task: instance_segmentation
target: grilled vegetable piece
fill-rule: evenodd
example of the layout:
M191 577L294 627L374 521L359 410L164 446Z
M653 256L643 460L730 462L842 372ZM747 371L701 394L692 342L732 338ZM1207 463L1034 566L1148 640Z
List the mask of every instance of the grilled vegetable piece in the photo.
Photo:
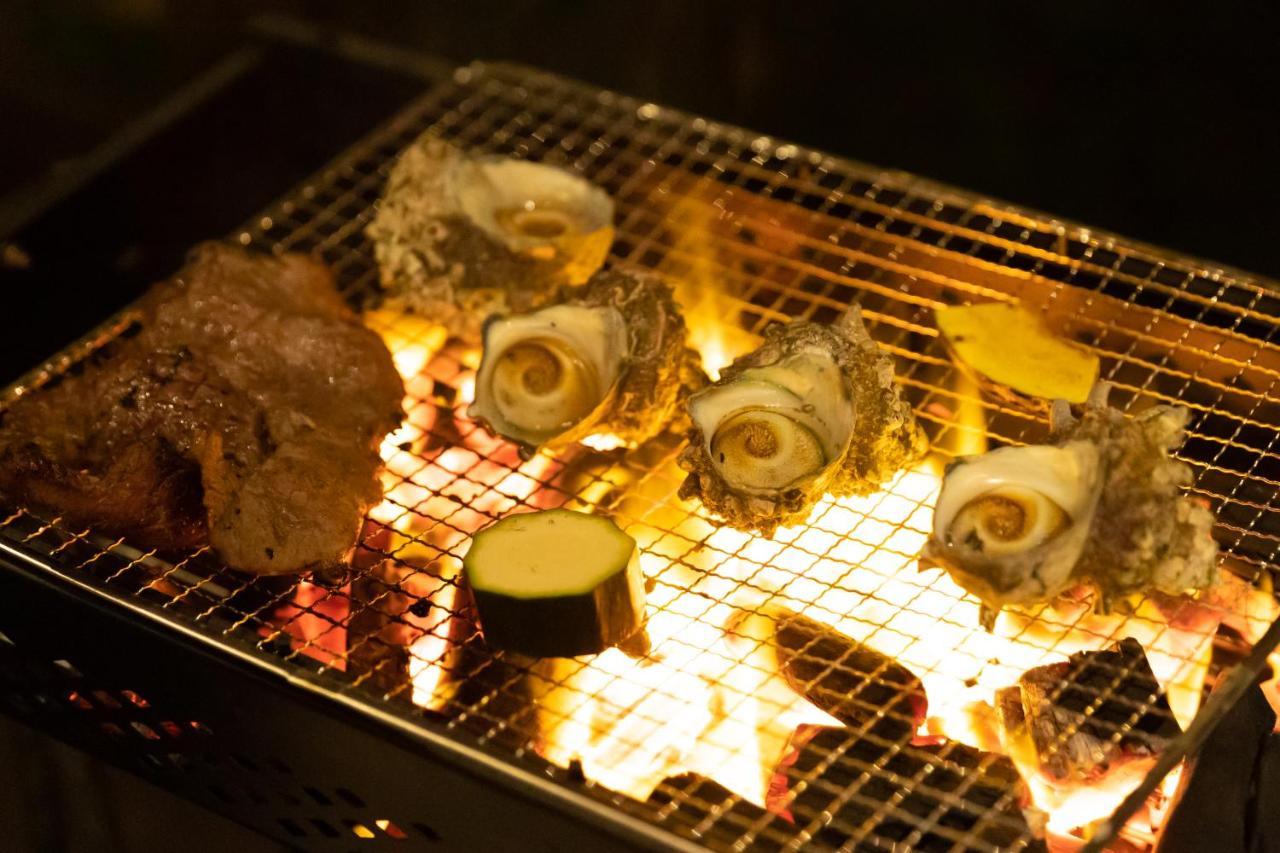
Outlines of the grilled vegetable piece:
M958 836L968 836L995 850L1045 851L1020 808L1029 802L1029 792L1010 760L957 742L935 745L896 744L865 736L855 730L804 725L793 733L788 756L775 772L767 803L769 810L790 817L797 826L818 826L810 843L817 849L847 848L851 838L865 842L856 849L897 849L895 843L918 850L953 850Z
M1046 400L1063 399L1071 403L1084 403L1099 374L1098 356L1060 339L1047 329L1039 317L1015 304L991 302L969 306L953 306L936 309L936 321L938 328L962 365L995 386L991 389L1017 401L1020 395Z
M642 627L644 619L644 588L636 542L607 518L559 509L509 516L477 533L464 560L464 571L473 595L485 641L492 647L538 657L570 657L597 653L624 642Z
M1039 772L1052 786L1093 784L1114 773L1125 772L1141 776L1180 729L1139 642L1127 637L1106 650L1077 653L1064 662L1037 667L1022 675L1017 686L999 692L999 712L1005 736L1013 743L1020 737L1030 738ZM1027 754L1016 747L1009 752L1018 756Z
M922 682L910 671L887 656L844 635L829 626L783 608L772 608L765 613L772 622L772 645L780 672L791 688L821 709L851 727L872 732L883 738L894 740L911 738L925 718L928 705Z

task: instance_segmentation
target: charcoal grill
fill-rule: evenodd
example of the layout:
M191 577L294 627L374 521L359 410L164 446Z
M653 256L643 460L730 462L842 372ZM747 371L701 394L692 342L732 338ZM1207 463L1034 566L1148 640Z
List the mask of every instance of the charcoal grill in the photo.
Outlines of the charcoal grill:
M0 703L11 713L292 846L317 849L673 848L1019 850L1032 843L993 759L940 749L931 760L909 756L905 742L852 728L789 769L790 819L754 806L737 793L673 771L647 802L612 790L565 746L557 756L546 737L606 690L621 690L634 703L628 729L614 738L619 763L675 723L643 703L681 698L685 682L629 670L583 673L581 663L531 664L485 651L453 574L469 531L515 508L557 505L610 513L643 544L657 618L684 619L687 632L658 637L652 654L688 652L704 631L724 632L724 600L782 603L811 614L847 602L861 639L926 671L956 662L924 662L923 646L980 641L975 604L912 566L929 518L927 473L909 472L874 499L823 505L806 528L781 533L773 545L723 530L697 507L676 500L678 436L634 449L583 447L524 463L464 417L474 353L377 314L399 359L421 358L425 371L411 384L410 423L390 441L388 499L367 525L351 579L254 579L223 569L209 552L162 556L21 506L1 512ZM1043 418L985 397L953 367L933 328L932 309L944 303L1015 298L1100 355L1117 404L1133 412L1166 401L1192 409L1191 435L1181 454L1195 469L1194 495L1213 503L1228 571L1250 583L1270 582L1280 535L1277 453L1280 291L1260 279L894 172L890 173L522 67L478 63L460 69L229 238L265 252L318 252L355 304L374 300L378 274L363 232L395 155L426 129L466 146L557 163L605 187L619 204L612 262L655 269L678 283L690 311L714 311L723 350L742 350L771 323L798 317L825 322L858 301L873 335L898 361L898 375L942 459L998 442L1029 442L1045 435ZM1154 642L1167 627L1141 608L1101 637L1082 611L1068 627L1051 611L1031 616L1007 644L1034 659L1063 660L1091 630L1096 647L1134 633ZM1139 806L1257 673L1276 638L1271 630L1141 784L1120 819ZM57 380L129 326L127 311L10 387L9 397ZM725 683L723 714L781 715L767 696ZM969 655L957 684L979 672L1013 683L1026 665ZM762 640L739 637L727 673L759 671L751 656ZM731 768L745 744L710 738L699 746ZM1165 663L1178 672L1205 662L1206 645ZM1155 696L1134 708L1133 722L1152 710ZM1104 826L1098 844L1124 820Z

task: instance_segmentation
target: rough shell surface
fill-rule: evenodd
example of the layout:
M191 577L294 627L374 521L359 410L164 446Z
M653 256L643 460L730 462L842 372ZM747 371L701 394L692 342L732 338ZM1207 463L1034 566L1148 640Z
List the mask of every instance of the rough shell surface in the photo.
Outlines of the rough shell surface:
M1078 523L1087 525L1083 545L1073 567L1054 588L1045 588L1035 601L1048 601L1071 589L1082 587L1097 590L1100 609L1126 595L1156 591L1175 595L1208 588L1218 582L1217 545L1211 534L1214 519L1210 510L1183 493L1192 480L1190 468L1169 454L1182 443L1189 412L1180 407L1156 406L1130 418L1106 404L1107 387L1101 384L1076 420L1062 401L1055 402L1052 423L1054 440L1061 446L1082 442L1096 448L1099 471L1096 480L1095 509ZM988 608L1030 603L1024 595L1003 596L982 580L991 568L964 564L936 534L926 547L925 558L948 569L956 581L983 599ZM967 464L981 463L981 456Z
M494 313L528 311L548 301L557 287L582 270L594 271L603 263L613 238L609 227L582 246L577 257L535 257L511 249L465 217L449 187L449 176L468 156L460 149L428 134L419 138L401 154L390 174L375 216L365 231L372 242L388 307L416 314L446 327L450 333L468 342L479 343L483 319ZM580 284L586 275L568 283Z
M828 351L845 379L854 410L854 424L845 452L830 462L822 475L769 497L737 491L718 473L708 450L707 438L695 424L690 427L687 444L678 461L688 474L678 493L685 499L697 499L733 527L772 536L777 527L802 523L825 494L839 497L874 493L896 473L921 458L927 450L927 440L895 383L892 359L879 348L866 331L857 308L849 309L830 326L800 321L768 328L765 341L757 350L739 358L724 370L716 385L732 383L748 369L772 365L791 353L814 348Z
M1183 443L1189 412L1182 407L1156 406L1131 418L1106 404L1104 396L1085 406L1079 421L1060 419L1055 428L1062 440L1083 439L1097 444L1102 454L1104 484L1090 536L1075 573L1080 580L1097 588L1105 601L1152 589L1173 594L1210 587L1218 580L1217 545L1211 534L1214 518L1210 509L1183 493L1193 480L1190 467L1169 454Z
M608 417L598 425L596 431L612 433L627 443L642 443L666 429L683 409L682 403L689 393L706 382L697 353L687 346L687 327L669 286L654 276L616 269L598 272L584 288L562 288L560 302L569 299L586 306L611 306L617 308L625 320L628 334L628 354L619 379L615 402Z
M698 356L686 344L686 326L669 286L654 276L628 270L612 269L596 273L584 287L565 286L559 289L551 304L615 308L622 316L627 334L626 351L615 386L610 392L610 404L551 444L567 443L594 434L613 434L627 444L639 444L657 435L676 420L690 391L707 381L698 366ZM527 453L537 448L525 447Z

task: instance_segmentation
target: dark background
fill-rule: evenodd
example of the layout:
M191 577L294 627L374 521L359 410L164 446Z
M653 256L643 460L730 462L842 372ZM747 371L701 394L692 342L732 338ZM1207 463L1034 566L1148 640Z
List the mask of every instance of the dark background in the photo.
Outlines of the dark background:
M281 2L142 0L13 0L0 8L0 194L33 181L99 142L241 41L243 18L271 8L382 38L458 62L487 57L522 61L880 165L902 168L1019 203L1259 272L1280 276L1280 256L1272 249L1279 224L1280 86L1274 4L1062 3L760 2L477 0L466 2Z
M478 58L516 60L875 164L902 169L1250 271L1280 278L1280 167L1280 72L1276 5L1177 4L866 2L487 0L463 2L304 2L300 0L0 0L0 242L8 233L30 264L18 271L0 254L0 284L6 315L24 318L0 338L0 382L51 354L175 268L192 242L224 234L360 136L424 86L420 76L278 49L179 121L154 121L248 44L263 42L250 23L270 14L362 36L432 57L441 69ZM69 203L15 233L34 208L124 147L132 153Z
M659 0L640 2L247 2L243 0L35 0L0 3L0 226L29 257L26 269L0 269L1 378L9 378L79 334L169 270L192 241L224 233L325 161L422 87L422 80L305 51L273 47L251 73L126 147L120 137L249 42L245 21L266 11L355 32L456 63L482 58L517 60L872 163L906 170L1260 273L1280 277L1280 108L1276 15L1271 6L1137 4L710 2ZM17 850L270 850L243 831L0 720L0 834ZM67 197L38 217L28 215L55 189ZM91 164L115 163L84 185Z

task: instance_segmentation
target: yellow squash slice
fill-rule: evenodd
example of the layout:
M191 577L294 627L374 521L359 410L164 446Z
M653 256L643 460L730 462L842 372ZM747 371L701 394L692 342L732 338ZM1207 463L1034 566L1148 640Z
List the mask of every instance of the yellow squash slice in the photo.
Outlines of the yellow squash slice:
M1099 374L1099 359L1093 354L1056 337L1044 325L1038 316L1014 304L993 302L969 306L953 306L936 309L936 324L962 364L991 382L1022 395L1050 400L1063 399L1073 403L1084 403Z

